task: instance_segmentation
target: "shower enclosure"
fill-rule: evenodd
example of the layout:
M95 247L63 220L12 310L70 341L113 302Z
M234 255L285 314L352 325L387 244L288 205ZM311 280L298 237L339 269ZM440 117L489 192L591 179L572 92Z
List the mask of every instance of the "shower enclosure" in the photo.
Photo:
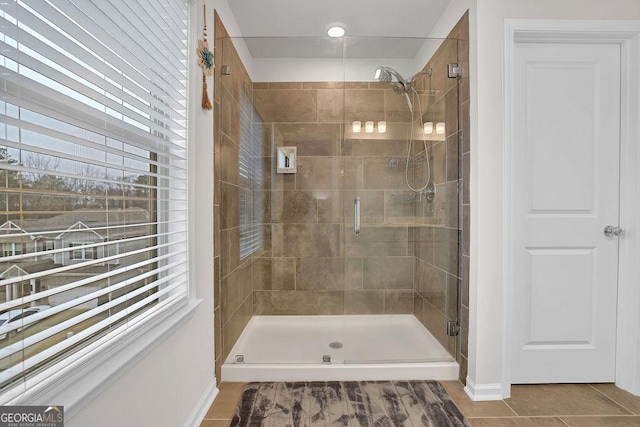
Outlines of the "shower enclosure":
M420 375L443 379L458 378L460 288L462 139L459 127L460 39L358 38L226 38L216 27L216 39L218 78L216 82L216 215L219 219L219 303L216 314L224 380L416 378Z

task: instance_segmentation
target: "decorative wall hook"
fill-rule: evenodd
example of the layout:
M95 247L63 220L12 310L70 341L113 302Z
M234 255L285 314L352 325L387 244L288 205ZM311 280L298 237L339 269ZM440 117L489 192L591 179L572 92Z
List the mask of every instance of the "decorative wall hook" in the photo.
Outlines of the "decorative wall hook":
M198 65L203 69L202 108L206 110L212 110L212 105L208 96L207 81L207 75L212 75L215 67L214 64L214 57L213 53L209 48L207 38L206 15L206 5L203 5L204 16L203 39L198 40L197 54L198 56Z

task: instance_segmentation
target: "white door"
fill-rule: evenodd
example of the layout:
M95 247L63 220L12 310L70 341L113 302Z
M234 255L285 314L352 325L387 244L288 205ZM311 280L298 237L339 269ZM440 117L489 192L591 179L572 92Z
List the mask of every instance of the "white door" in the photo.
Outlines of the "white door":
M611 382L615 380L616 316L618 256L618 238L602 232L606 225L618 226L619 212L620 90L620 46L613 44L516 43L514 61L514 131L512 167L512 287L512 383Z

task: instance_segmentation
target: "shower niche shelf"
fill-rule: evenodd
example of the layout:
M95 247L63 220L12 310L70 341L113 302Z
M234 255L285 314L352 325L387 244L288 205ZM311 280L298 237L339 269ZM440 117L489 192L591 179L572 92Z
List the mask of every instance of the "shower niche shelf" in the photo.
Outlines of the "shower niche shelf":
M288 146L284 147L277 147L277 168L276 172L286 174L296 173L297 167L297 147L293 146Z

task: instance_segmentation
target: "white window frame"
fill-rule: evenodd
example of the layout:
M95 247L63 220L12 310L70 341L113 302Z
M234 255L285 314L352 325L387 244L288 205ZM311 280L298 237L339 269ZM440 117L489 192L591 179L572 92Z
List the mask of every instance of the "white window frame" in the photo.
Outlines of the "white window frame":
M91 247L91 248L84 247L85 243L77 242L73 242L69 245L72 248L71 253L71 260L87 260L96 259L96 248Z
M22 243L11 242L7 242L2 244L2 250L3 256L7 257L8 256L13 256L20 255L24 253L23 248L24 247ZM19 247L19 251L15 250Z

